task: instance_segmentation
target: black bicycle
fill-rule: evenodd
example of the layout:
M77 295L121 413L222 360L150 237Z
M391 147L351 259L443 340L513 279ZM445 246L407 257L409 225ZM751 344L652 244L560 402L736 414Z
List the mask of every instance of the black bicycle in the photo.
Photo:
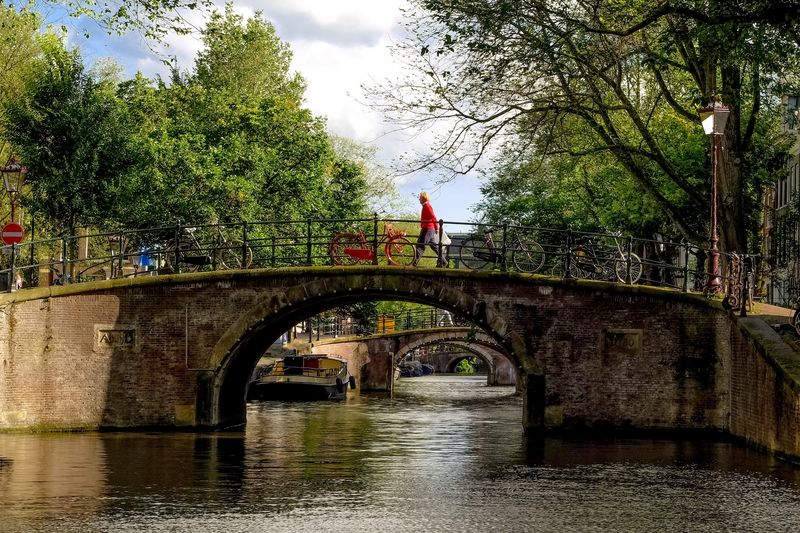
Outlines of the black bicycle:
M183 270L187 272L193 272L203 267L214 266L218 269L248 269L253 262L253 251L239 239L227 239L221 226L216 226L216 232L210 243L201 243L195 235L197 228L193 227L184 227L183 232L176 246L174 239L167 242L164 248L164 261L168 270L176 271L175 264L176 252Z
M634 253L625 251L620 242L620 233L612 235L615 246L613 250L600 250L591 238L586 238L581 242L574 243L568 252L569 258L564 254L564 261L555 265L552 271L553 276L565 277L565 273L572 278L593 279L607 281L616 281L633 284L638 282L643 272L643 261Z
M490 228L483 231L483 235L471 234L462 242L459 252L459 257L461 261L468 269L475 270L485 269L489 264L501 264L504 260L502 247L498 248L494 241L494 230ZM529 273L537 272L545 263L545 252L541 245L532 240L523 239L516 233L507 244L506 253L510 253L511 262L518 271Z

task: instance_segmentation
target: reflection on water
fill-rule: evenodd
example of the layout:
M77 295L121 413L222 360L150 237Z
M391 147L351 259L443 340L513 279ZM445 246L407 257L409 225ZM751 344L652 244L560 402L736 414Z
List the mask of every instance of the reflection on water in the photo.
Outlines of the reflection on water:
M108 433L41 435L0 435L0 531L220 531L462 531L687 531L794 531L800 520L800 469L730 443L632 439L599 441L548 439L543 446L528 446L521 430L521 403L511 387L486 387L485 377L436 376L399 381L395 397L354 395L340 403L257 403L248 406L248 425L245 433L212 434Z

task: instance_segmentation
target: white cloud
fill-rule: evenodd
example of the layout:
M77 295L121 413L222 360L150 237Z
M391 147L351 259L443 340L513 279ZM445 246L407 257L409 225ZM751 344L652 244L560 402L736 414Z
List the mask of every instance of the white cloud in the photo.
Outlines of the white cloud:
M278 20L285 19L313 21L317 26L333 28L337 27L350 30L357 33L363 31L378 31L384 33L392 30L396 25L400 17L400 9L408 3L404 0L353 0L341 1L319 0L300 0L289 2L282 0L262 0L253 3L253 7L258 10L262 10L267 16L275 16Z

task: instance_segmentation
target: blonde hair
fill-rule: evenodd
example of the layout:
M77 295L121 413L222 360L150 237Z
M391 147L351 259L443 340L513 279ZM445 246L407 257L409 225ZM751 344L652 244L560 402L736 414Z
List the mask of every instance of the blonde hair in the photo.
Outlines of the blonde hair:
M426 201L426 202L430 201L430 197L428 193L429 192L423 191L420 194L420 199L422 199Z

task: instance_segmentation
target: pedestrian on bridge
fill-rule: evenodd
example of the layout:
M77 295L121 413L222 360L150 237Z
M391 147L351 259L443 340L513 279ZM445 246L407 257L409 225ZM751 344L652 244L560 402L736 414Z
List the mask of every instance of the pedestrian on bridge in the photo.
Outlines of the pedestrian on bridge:
M438 236L439 226L437 218L430 203L430 198L428 192L424 191L420 193L419 200L422 207L420 221L420 233L418 237L415 254L415 258L412 265L416 267L424 254L426 245L429 245L439 258L439 252L441 247ZM448 263L445 249L441 248L441 258L437 260L437 267L447 267Z

